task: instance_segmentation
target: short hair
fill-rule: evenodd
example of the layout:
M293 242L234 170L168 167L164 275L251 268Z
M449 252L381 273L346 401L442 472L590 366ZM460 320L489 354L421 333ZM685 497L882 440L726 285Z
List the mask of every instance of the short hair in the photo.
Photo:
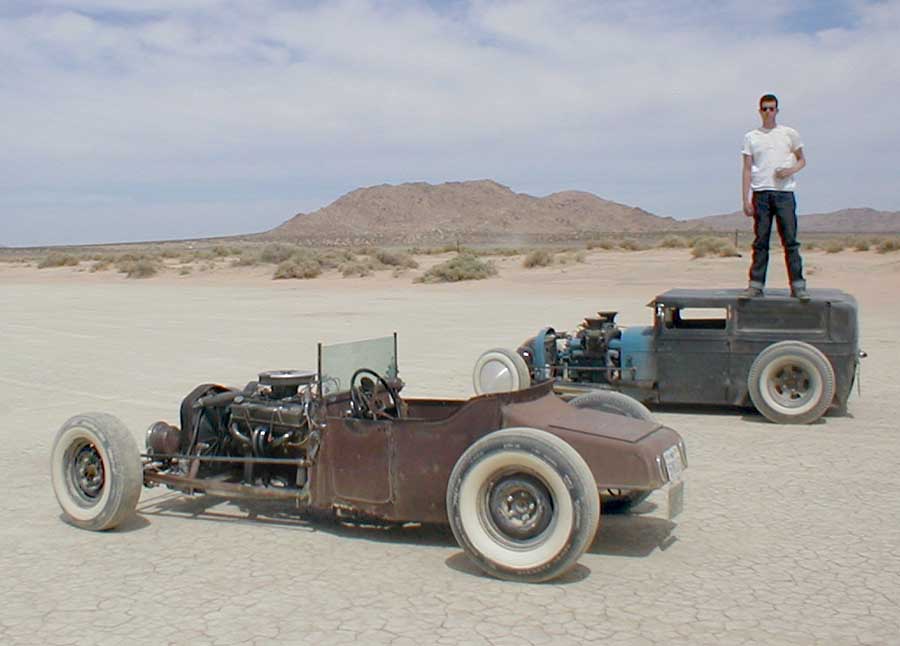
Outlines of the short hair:
M765 94L759 98L759 106L761 109L764 102L774 102L777 109L778 107L778 98L773 94Z

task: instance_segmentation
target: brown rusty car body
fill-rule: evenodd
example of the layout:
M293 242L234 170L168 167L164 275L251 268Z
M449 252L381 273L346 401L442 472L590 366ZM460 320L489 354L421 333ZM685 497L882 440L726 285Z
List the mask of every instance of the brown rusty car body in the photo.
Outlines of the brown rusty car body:
M549 381L519 391L490 394L467 399L401 398L394 336L357 343L320 347L317 371L272 371L240 390L207 383L196 388L182 403L180 426L158 421L147 431L146 450L139 458L133 440L120 421L104 414L74 416L59 430L52 457L53 488L69 522L88 529L107 529L121 523L134 509L141 486L166 486L186 493L287 500L307 510L346 519L392 523L449 523L461 545L488 573L511 579L540 582L568 570L593 539L602 500L609 507L666 486L677 513L682 495L681 471L686 467L685 445L677 432L660 424L571 406L554 394ZM521 555L537 551L534 560Z

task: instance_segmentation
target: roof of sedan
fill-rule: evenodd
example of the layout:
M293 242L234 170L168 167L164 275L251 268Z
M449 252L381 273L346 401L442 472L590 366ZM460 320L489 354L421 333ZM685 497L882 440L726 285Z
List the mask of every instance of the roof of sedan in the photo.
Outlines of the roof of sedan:
M647 305L652 307L657 303L685 307L719 307L734 304L745 289L733 288L731 289L675 289L669 290L657 296ZM853 296L840 289L809 289L810 302L819 304L841 302L856 306L856 301ZM764 301L773 303L782 302L796 302L788 289L766 289L763 296L752 299L756 301Z

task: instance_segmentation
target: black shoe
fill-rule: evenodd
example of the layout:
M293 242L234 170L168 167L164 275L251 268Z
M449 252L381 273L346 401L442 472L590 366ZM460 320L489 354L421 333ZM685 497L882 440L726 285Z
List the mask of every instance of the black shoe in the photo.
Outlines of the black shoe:
M742 291L738 296L738 300L746 300L763 296L763 290L759 288L755 287L749 287Z
M796 298L802 302L809 302L811 298L805 287L792 288L791 293L792 297Z

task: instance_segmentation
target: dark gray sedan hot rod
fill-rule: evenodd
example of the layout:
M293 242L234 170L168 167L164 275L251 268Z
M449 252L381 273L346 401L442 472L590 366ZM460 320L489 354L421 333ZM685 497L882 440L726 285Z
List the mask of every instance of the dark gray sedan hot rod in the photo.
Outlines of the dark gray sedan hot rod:
M513 351L500 348L485 352L476 363L473 378L476 393L512 390L536 381L554 380L556 392L571 399L574 405L622 412L647 419L650 413L636 402L752 406L775 423L811 423L831 408L844 413L860 362L857 304L853 296L836 289L811 289L809 302L792 298L786 290L767 290L765 297L741 299L742 289L674 289L659 295L647 305L653 309L652 326L620 327L616 322L616 311L603 311L585 319L572 334L545 328Z

